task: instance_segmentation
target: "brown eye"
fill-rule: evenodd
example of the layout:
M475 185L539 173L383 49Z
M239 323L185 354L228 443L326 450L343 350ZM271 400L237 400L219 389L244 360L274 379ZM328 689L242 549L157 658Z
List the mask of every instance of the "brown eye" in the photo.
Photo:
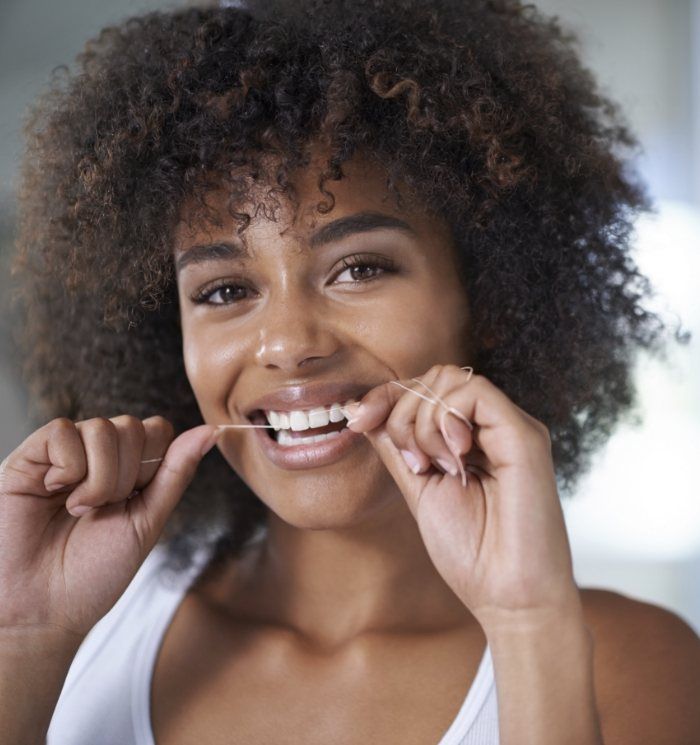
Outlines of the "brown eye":
M336 276L336 280L348 271L351 277L350 282L364 282L376 279L386 273L396 273L396 268L394 264L391 260L384 257L374 256L364 256L356 255L343 259L342 264L344 269ZM340 283L346 283L342 279Z
M358 281L369 279L376 275L379 268L366 264L358 264L348 269L353 280Z
M228 283L215 286L211 288L207 288L191 298L194 303L199 304L222 305L229 305L241 300L246 299L247 288L243 286Z

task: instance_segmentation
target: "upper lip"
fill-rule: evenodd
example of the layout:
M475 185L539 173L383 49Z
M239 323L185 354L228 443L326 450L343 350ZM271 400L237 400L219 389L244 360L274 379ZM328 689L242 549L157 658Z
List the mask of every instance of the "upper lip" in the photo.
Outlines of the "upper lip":
M337 402L343 404L349 399L356 399L361 397L374 386L348 382L320 382L312 384L285 387L264 395L248 404L244 416L249 417L255 410L274 411L283 411L302 410L318 406L327 405Z

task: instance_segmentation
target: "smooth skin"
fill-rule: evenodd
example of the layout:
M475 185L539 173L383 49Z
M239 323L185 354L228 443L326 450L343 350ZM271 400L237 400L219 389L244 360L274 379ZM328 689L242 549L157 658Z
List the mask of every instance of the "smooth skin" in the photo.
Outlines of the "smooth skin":
M351 427L366 438L336 463L295 473L272 466L256 444L253 430L227 430L217 439L220 452L269 508L267 539L218 571L203 573L178 608L159 651L151 692L152 723L158 745L198 742L357 743L436 743L451 723L475 675L487 638L494 656L503 745L555 742L686 745L699 738L700 665L697 635L673 613L614 593L576 588L545 428L478 373L470 379L460 367L470 362L469 308L455 270L454 250L447 226L415 205L400 213L386 196L382 174L360 159L344 166L346 179L327 184L337 198L333 211L321 216L312 213L319 196L314 167L296 176L303 207L295 223L284 206L280 223L258 215L246 232L251 259L190 263L178 276L185 365L206 424L174 438L164 419L56 420L29 437L0 467L0 679L13 675L13 692L0 690L0 722L11 743L26 742L29 723L39 731L50 715L71 655L86 632L116 601L143 560L215 435L213 424L242 421L242 412L255 398L278 387L322 380L354 380L372 387ZM359 234L310 250L308 234L325 223L366 209L396 215L412 224L415 236L391 229ZM232 239L236 232L219 195L211 195L223 219L222 228L181 225L174 246L176 260L195 244ZM476 424L474 432L448 415L455 445L449 447L437 408L387 382L396 378L420 391L416 376ZM341 269L342 258L358 253L391 259L395 273ZM467 487L436 464L454 456L455 448L469 470ZM231 286L210 296L217 306L192 302L192 296L222 281ZM38 648L51 651L51 676L30 655ZM412 474L399 450L412 450L423 470ZM64 510L79 503L97 507L78 519ZM164 454L163 464L139 464Z
M172 425L160 416L141 420L130 415L73 422L65 418L54 419L33 433L0 464L0 730L6 745L42 743L70 663L85 635L121 596L161 534L166 520L190 481L203 454L215 444L216 428L202 424L174 438ZM80 518L68 512L80 504L94 506ZM141 464L141 460L164 457L161 463ZM140 495L128 499L135 489Z

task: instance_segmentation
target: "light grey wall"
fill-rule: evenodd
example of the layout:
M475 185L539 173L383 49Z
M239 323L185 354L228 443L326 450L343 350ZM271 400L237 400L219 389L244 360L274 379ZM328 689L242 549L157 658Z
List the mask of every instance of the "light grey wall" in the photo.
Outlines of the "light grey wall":
M0 460L28 435L26 424L25 403L22 387L18 385L14 351L11 342L12 319L10 318L6 307L2 307L0 314ZM9 257L7 250L3 251L3 246L8 246L12 239L12 222L10 213L0 210L0 300L7 300L6 280L8 271L7 265ZM5 306L3 302L0 306Z
M691 57L690 61L691 77L691 92L690 96L692 109L692 136L693 144L691 162L691 168L693 175L693 200L696 205L700 205L700 0L692 0L691 14L689 26L690 38L696 41L691 46Z
M700 72L698 58L700 54L700 21L697 17L699 3L694 0L544 0L534 3L544 11L558 16L581 37L584 60L610 95L620 103L633 128L641 138L646 153L639 166L657 198L700 202L697 177L700 166L698 143L700 136Z
M128 16L147 10L168 7L169 3L156 0L23 0L1 0L0 5L0 141L0 200L5 202L12 197L13 180L21 149L20 127L22 114L26 107L47 82L53 67L71 62L89 37L94 35L105 25L119 21Z

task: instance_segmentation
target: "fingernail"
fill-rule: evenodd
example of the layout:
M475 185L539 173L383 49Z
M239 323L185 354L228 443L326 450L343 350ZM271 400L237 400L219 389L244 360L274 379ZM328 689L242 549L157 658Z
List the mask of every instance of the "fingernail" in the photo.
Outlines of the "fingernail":
M457 476L458 470L454 463L444 460L446 459L436 458L436 461L444 471L448 472L452 476Z
M361 404L356 402L343 407L342 410L348 420L348 423L351 423L360 417L364 410Z
M88 512L93 509L91 506L83 505L75 505L70 508L67 508L68 512L73 516L80 517L84 515Z
M51 483L53 484L45 484L45 487L48 492L51 492L60 490L66 488L67 485L63 484L55 484Z
M421 466L419 461L415 455L409 450L400 450L401 454L404 460L409 468L414 474L418 474L421 470Z

